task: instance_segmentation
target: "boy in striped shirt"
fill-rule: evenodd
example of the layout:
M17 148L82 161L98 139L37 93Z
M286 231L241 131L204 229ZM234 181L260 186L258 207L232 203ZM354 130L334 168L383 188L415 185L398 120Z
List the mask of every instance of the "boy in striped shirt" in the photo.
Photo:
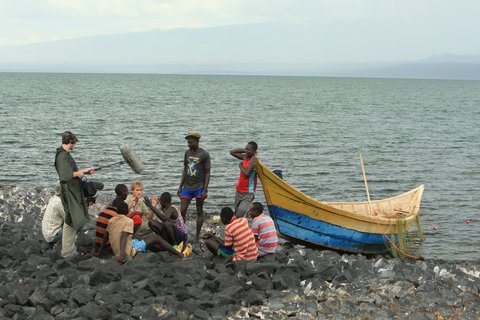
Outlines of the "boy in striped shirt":
M116 197L113 202L98 214L96 224L96 236L93 255L98 256L101 245L108 226L109 220L113 217L117 215L117 209L120 204L125 201L128 195L128 187L124 184L118 184L115 188ZM110 245L111 244L107 243L106 248L110 249Z
M259 258L268 254L274 254L278 245L278 239L276 230L275 225L271 217L263 213L264 207L260 202L253 202L249 209L249 213L253 220L252 227L252 232L255 238L257 247L259 252Z
M242 260L256 261L258 255L258 251L252 231L249 227L247 219L243 217L239 218L236 217L232 209L228 207L224 207L221 211L220 217L222 222L226 225L224 233L226 239L224 240L210 233L204 235L203 238L206 240L205 245L214 255L224 256L229 260L237 261Z

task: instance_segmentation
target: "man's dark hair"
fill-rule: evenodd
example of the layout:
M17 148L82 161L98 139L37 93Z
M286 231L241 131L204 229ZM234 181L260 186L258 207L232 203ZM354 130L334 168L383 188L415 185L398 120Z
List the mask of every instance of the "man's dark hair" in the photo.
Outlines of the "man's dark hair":
M254 151L257 151L258 147L257 143L253 141L248 142L249 145L251 145Z
M234 211L229 207L225 207L221 209L220 217L224 220L230 222L230 221L234 215Z
M124 184L118 184L115 188L115 192L117 196L120 196L125 193L128 193L128 187Z
M252 206L253 211L258 214L258 215L263 213L264 207L260 202L253 202L251 206Z
M171 195L169 192L165 192L163 193L162 193L160 197L160 201L163 203L171 203L172 200Z
M79 141L75 134L69 131L65 131L62 135L62 144L77 143L75 142Z
M128 205L120 198L115 198L112 204L112 206L116 208L118 214L122 214L124 215L128 213Z

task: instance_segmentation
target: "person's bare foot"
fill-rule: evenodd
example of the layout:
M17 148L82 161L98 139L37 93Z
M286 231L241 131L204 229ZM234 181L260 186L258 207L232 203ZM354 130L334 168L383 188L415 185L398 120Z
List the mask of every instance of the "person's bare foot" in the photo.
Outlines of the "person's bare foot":
M200 252L203 252L201 248L201 244L202 245L200 241L195 241L193 244L192 248L193 252L194 253L198 255L202 253Z

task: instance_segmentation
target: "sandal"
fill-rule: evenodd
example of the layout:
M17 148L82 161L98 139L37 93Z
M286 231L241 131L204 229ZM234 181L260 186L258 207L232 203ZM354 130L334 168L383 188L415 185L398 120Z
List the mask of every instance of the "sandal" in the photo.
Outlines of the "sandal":
M175 245L172 247L178 251L178 252L182 252L183 251L183 247L184 245L183 241L177 245Z
M188 244L183 251L184 258L190 257L192 254L193 249L191 244Z

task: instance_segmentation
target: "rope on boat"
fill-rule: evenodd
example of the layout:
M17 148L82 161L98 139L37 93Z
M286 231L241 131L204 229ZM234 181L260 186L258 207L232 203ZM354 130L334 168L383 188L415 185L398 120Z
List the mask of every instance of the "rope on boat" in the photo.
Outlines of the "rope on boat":
M414 256L414 255L407 252L404 245L405 241L405 232L400 232L400 231L397 233L398 239L398 246L393 239L395 234L388 235L386 234L382 235L387 239L390 244L390 246L392 253L394 257L398 257L397 252L401 253L403 257L407 257L413 260L423 260L423 257L419 256ZM418 225L421 233L423 236L423 232L421 231L420 224L419 220L417 220ZM397 223L397 229L400 230L400 222L399 220Z
M423 260L423 257L419 256L415 256L411 254L410 254L404 250L403 250L396 245L394 241L392 241L388 235L384 235L386 239L390 242L392 254L395 256L393 257L397 257L396 251L398 251L404 256L409 258L413 260Z

